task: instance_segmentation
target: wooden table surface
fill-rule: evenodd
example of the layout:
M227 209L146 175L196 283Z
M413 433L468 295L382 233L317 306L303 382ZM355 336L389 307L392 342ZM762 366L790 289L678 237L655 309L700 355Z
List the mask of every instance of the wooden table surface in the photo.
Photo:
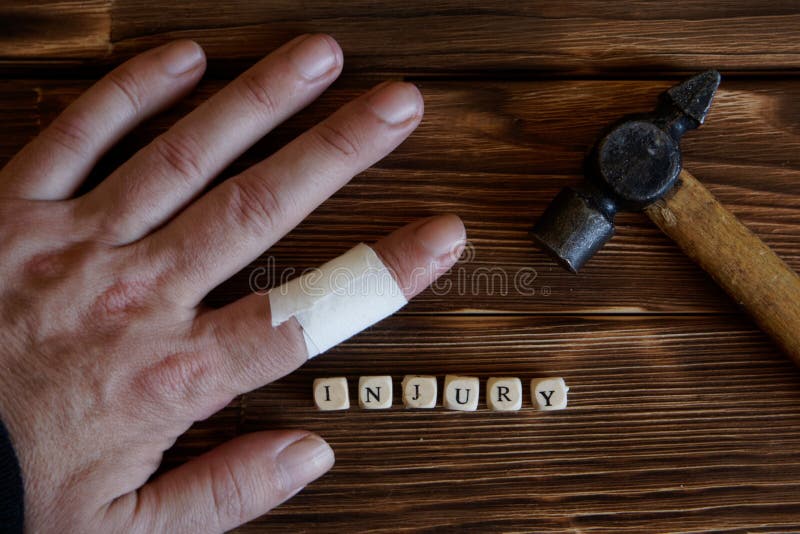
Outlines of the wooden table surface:
M372 241L401 224L434 213L455 212L464 218L471 244L466 257L446 278L453 287L423 293L401 312L280 381L243 396L212 418L196 424L166 456L167 468L241 433L271 428L306 428L322 434L337 452L336 467L294 499L240 531L335 532L421 530L623 532L696 531L800 532L800 374L739 309L640 213L620 215L617 235L577 277L561 270L526 239L527 230L559 188L579 180L582 156L602 127L624 113L649 110L657 94L689 73L716 66L725 77L706 126L684 138L685 166L797 271L800 261L800 1L647 1L567 0L559 2L462 1L390 2L86 0L6 3L0 6L0 158L4 162L98 76L130 55L177 37L194 38L204 46L211 64L206 79L192 96L130 137L98 167L100 177L262 55L299 33L325 31L339 39L346 57L344 75L325 96L244 155L224 175L244 169L381 78L403 78L418 83L427 102L424 123L397 151L353 180L271 250L208 297L216 306L248 294L250 271L275 259L276 268L314 266L362 240ZM392 374L396 385L405 373L489 376L564 376L571 389L566 412L534 412L528 397L520 413L494 414L482 402L478 412L405 411L398 399L390 411L323 413L314 410L310 387L314 378L345 375L353 386L362 374Z

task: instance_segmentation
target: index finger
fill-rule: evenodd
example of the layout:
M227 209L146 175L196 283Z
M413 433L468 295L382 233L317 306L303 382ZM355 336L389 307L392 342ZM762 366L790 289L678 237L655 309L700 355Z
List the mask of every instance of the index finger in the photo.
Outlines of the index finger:
M198 316L194 330L198 335L198 342L209 348L204 358L210 358L206 366L218 368L217 387L230 397L252 390L292 372L309 359L301 327L295 319L291 319L276 327L270 327L269 299L263 295L253 294L220 309ZM449 269L457 261L465 242L466 234L462 221L456 215L442 215L414 222L401 228L374 244L373 248L394 278L407 299L413 298ZM192 402L202 405L203 398L199 397Z

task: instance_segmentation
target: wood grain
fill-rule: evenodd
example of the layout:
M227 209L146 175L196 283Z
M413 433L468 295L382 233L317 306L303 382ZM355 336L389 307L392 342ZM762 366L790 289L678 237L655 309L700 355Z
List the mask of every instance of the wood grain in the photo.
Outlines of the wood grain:
M64 1L49 1L14 3L0 5L0 58L9 59L40 59L55 60L102 57L111 51L111 0Z
M222 175L222 180L261 159L371 85L389 75L418 81L427 102L422 126L395 153L356 178L268 252L209 296L209 304L221 305L250 292L250 275L256 268L306 268L344 251L357 241L372 241L415 217L452 211L464 217L471 243L464 261L448 275L450 291L426 291L404 310L279 381L240 397L212 418L197 423L165 456L162 472L241 433L276 428L307 428L330 440L338 457L333 471L270 514L239 529L243 532L707 532L800 532L800 374L723 292L641 213L618 216L618 234L577 278L563 271L529 243L526 232L557 190L580 179L582 156L604 125L628 112L649 110L657 94L687 73L715 66L726 76L707 124L683 141L686 167L796 271L800 266L800 0L693 2L569 0L562 2L413 2L248 0L177 2L157 0L92 0L88 2L25 2L0 8L0 161L7 160L98 76L125 58L176 37L196 38L209 53L209 80L176 108L148 122L102 160L88 183L98 180L258 58L299 32L331 32L345 48L346 64L342 80L319 101L254 146ZM358 375L391 373L397 386L405 373L472 374L484 382L491 376L563 376L571 388L568 410L546 414L534 411L528 398L519 414L491 414L482 402L476 413L402 410L398 392L391 411L323 413L314 410L310 387L315 377L347 375L354 397ZM516 293L509 284L519 272L531 294Z
M440 76L444 74L469 73L486 77L487 73L536 71L608 76L621 73L655 73L697 70L699 65L740 72L777 72L797 69L800 64L800 1L773 0L755 3L729 0L705 3L683 0L674 2L577 0L565 2L459 2L452 0L425 2L375 2L360 0L346 3L327 1L297 3L290 0L163 2L159 0L96 0L92 2L49 2L2 9L6 38L0 41L0 56L7 65L24 58L38 58L56 66L65 59L83 57L112 62L173 38L188 36L198 40L223 70L231 60L253 60L299 33L328 31L342 43L347 59L347 71L381 71ZM63 66L70 69L75 64L68 60Z
M0 167L12 158L19 150L23 146L39 133L41 129L41 117L39 107L41 91L33 84L4 81L0 80L0 122L3 126L0 136Z
M430 290L413 301L411 312L615 313L706 313L735 311L735 306L680 250L641 214L620 214L617 235L577 276L567 275L529 241L527 231L560 187L578 181L583 155L599 131L609 122L627 112L648 109L669 82L631 81L549 81L545 82L426 82L421 85L426 101L426 116L420 128L393 154L351 182L272 249L214 293L209 302L218 306L248 293L252 269L268 268L277 274L288 268L304 269L343 252L356 241L373 241L408 221L434 213L455 212L464 218L472 246L449 279L456 286L444 296ZM710 187L714 194L795 269L800 269L800 115L792 103L800 100L800 82L773 82L767 85L732 80L723 86L707 124L684 140L685 164ZM0 102L13 121L25 121L34 105L42 124L46 124L87 86L86 82L17 82L0 87ZM329 91L323 99L256 145L224 174L230 175L263 158L370 85L356 80ZM150 121L99 166L99 178L223 85L224 81L210 80L174 111ZM20 144L25 140L11 130L0 134L0 147ZM524 291L514 290L514 278L523 283Z
M342 43L350 70L371 70L439 75L452 72L485 73L503 70L563 72L586 74L633 71L654 72L695 69L698 64L739 71L783 70L796 68L800 59L797 30L800 19L800 4L774 2L761 12L761 4L746 10L741 3L729 15L724 6L709 2L705 10L694 8L688 18L683 8L688 2L664 8L653 2L622 3L610 7L608 2L573 2L573 9L543 3L459 2L414 3L407 7L398 2L382 3L362 2L353 16L344 16L340 3L316 3L309 14L306 5L286 1L277 5L239 2L226 17L215 12L217 4L201 2L190 11L179 8L154 35L152 26L142 33L141 21L152 24L153 13L138 1L120 2L114 21L113 38L116 52L124 56L157 42L191 33L216 57L229 58L256 57L294 35L310 32L329 32ZM152 2L152 9L164 10L162 3Z
M223 413L219 438L208 432L209 422L183 437L171 455L169 466L229 437L232 413L244 406L239 432L279 428L307 428L329 439L338 456L334 470L287 504L240 531L345 532L389 532L436 529L480 531L666 532L724 529L795 531L800 527L800 463L796 452L800 437L800 376L747 321L734 317L622 317L394 316L281 380L249 394ZM431 411L404 411L397 386L394 407L387 411L317 412L310 393L314 377L348 376L353 401L359 374L392 374L397 385L406 373L435 374L457 373L480 377L482 389L489 376L508 375L524 379L555 375L564 377L570 387L568 410L549 413L536 412L527 397L520 412L505 415L487 411L483 392L477 413L452 413L439 406Z

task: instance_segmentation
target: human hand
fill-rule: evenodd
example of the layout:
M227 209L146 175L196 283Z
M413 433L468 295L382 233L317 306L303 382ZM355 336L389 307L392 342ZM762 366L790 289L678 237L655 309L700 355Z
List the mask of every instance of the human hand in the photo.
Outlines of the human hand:
M210 290L255 259L349 179L393 150L420 123L422 98L412 84L386 83L348 104L268 158L199 197L210 180L264 134L313 100L340 74L343 53L331 37L301 36L265 58L123 164L95 188L78 198L73 195L101 155L140 122L190 92L204 71L205 59L198 44L179 40L131 59L93 86L0 171L0 413L15 446L25 487L25 525L30 532L208 532L228 530L270 510L331 468L335 457L323 439L299 430L259 432L235 439L149 482L164 453L191 424L216 412L241 393L260 387L296 369L308 358L299 325L294 318L272 329L267 298L254 294L214 311L200 303ZM452 265L465 237L460 219L451 215L416 221L373 245L409 299Z

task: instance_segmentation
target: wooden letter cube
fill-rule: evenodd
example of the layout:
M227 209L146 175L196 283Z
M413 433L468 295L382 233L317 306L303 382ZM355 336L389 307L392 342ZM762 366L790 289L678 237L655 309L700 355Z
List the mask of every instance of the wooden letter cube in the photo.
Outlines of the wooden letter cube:
M437 387L437 380L435 376L426 376L406 375L402 382L403 403L406 408L419 408L430 409L436 406L438 392Z
M569 389L562 378L558 377L549 377L551 378L535 379L531 381L531 393L534 406L539 410L545 410L545 411L566 409L567 403L567 393Z
M392 380L391 376L362 376L359 380L359 407L366 409L389 409L392 405L393 397Z
M315 403L318 409L325 411L340 410L347 410L350 406L348 387L347 381L345 377L335 377L331 378L320 378L313 381L313 390Z
M479 379L476 377L470 377L451 375L447 375L445 379L444 405L447 409L463 411L475 411L478 405L479 391Z
M516 411L520 409L522 405L522 398L523 392L521 379L513 377L491 377L487 382L486 391L487 401L487 405L491 410L498 411Z

